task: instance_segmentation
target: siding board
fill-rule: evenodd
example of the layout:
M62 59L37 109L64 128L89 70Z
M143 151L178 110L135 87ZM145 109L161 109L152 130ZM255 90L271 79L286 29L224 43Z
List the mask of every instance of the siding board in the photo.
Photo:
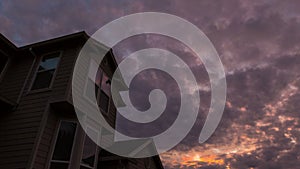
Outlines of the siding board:
M0 114L0 169L42 169L47 168L54 146L54 142L56 137L58 122L63 118L77 120L74 110L68 108L65 104L71 105L72 101L71 84L73 69L80 47L86 39L85 35L77 35L80 42L68 39L63 39L59 40L55 39L49 42L43 42L32 45L28 47L19 48L16 53L6 71L0 84L0 95L8 99L18 103L13 111L5 114ZM55 51L63 51L50 89L41 91L29 91L41 58L44 54ZM113 127L115 126L116 113L116 109L111 100L110 103L109 114L105 117L108 123ZM141 169L145 168L144 164L144 160L129 160L127 166L131 169ZM115 66L110 60L108 65L101 65L103 69L111 79ZM67 107L67 112L61 109L54 109L52 102L56 102L59 98L59 102L64 102L63 107ZM86 73L81 73L78 78L84 83L86 79ZM112 138L103 138L108 143L112 141ZM90 60L84 57L84 62L88 65ZM75 146L78 150L74 152L80 152L79 148ZM75 143L81 143L80 139ZM29 52L30 47L33 52ZM82 70L87 69L82 66ZM86 105L91 104L87 102ZM76 90L75 92L81 92Z

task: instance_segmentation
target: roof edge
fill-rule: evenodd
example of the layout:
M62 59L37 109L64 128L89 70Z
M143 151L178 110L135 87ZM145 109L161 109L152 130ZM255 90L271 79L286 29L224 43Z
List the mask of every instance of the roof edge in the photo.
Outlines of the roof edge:
M41 41L27 45L19 47L20 50L28 48L41 46L46 45L53 43L55 43L66 40L74 38L81 38L85 40L87 40L89 37L85 31L79 31L81 32L77 32L75 33L69 34L62 36L60 36L53 38L47 40Z
M16 45L7 38L1 33L0 34L0 40L6 44L9 45L7 46L13 49L13 50L17 50L18 48Z

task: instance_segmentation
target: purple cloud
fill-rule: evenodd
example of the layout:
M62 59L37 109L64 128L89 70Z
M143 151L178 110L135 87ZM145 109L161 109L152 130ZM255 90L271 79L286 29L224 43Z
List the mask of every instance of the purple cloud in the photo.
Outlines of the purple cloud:
M228 88L227 104L222 121L214 135L203 145L198 144L197 139L209 108L210 96L209 80L204 67L189 48L173 39L156 35L140 35L125 40L113 48L119 62L133 52L140 49L151 47L157 47L169 50L180 56L191 68L200 86L201 106L196 124L185 140L171 151L161 156L166 168L259 168L294 168L300 165L299 123L300 79L299 61L300 25L300 2L296 0L285 1L275 0L252 1L248 0L208 1L193 0L189 1L171 0L166 1L128 0L120 1L114 0L90 1L51 1L47 2L35 0L23 2L11 0L0 2L0 32L19 46L83 30L91 34L105 24L117 18L131 13L152 11L157 12L164 12L177 15L188 20L200 28L210 39L216 48L226 69ZM167 110L160 120L156 121L156 126L142 126L151 131L148 135L156 134L166 129L175 120L178 101L178 88L171 78L160 72L151 70L138 75L132 85L133 92L139 93L139 97L133 100L133 104L142 110L148 107L147 97L150 90L159 87L165 91L169 99ZM123 130L135 128L136 124L125 123L127 127Z

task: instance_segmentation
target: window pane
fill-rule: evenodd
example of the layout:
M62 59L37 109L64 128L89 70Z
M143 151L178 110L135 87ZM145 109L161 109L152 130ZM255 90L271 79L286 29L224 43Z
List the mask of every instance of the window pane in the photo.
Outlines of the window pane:
M60 53L58 52L56 53L54 53L43 56L42 61L41 61L39 66L38 71L33 84L32 89L36 89L47 88L49 87L59 60L59 57Z
M101 88L106 94L106 95L110 96L111 94L110 95L111 90L110 85L111 83L107 75L105 74L107 73L103 73L102 81L101 84Z
M42 60L39 66L39 70L45 70L56 69L59 59L59 57L60 53L58 52L59 53L54 53L47 55L43 56Z
M82 157L81 163L86 165L89 166L93 167L94 166L96 151L97 146L91 138L87 135L86 134L85 138ZM92 138L97 139L97 133L91 129L88 128L87 131Z
M52 162L50 168L51 169L68 169L68 164L66 163L60 163Z
M102 89L100 95L100 100L99 105L100 107L103 111L108 112L109 100L109 98L107 94L106 95Z
M101 78L102 78L102 74L103 72L101 68L99 68L97 72L96 78L96 82L95 83L99 86L100 86Z
M69 161L70 158L73 145L73 142L76 130L76 126L77 124L73 122L70 122L62 121L60 127L56 142L55 148L52 159L54 160L58 160Z
M49 71L38 72L36 75L36 77L32 87L32 89L36 89L47 88L49 87L53 76L55 70L47 70Z

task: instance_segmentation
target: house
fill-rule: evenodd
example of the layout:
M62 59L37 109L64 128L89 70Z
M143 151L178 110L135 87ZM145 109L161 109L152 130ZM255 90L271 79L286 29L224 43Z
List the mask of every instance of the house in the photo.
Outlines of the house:
M85 32L77 33L20 47L17 47L2 35L0 33L0 169L7 169L97 169L101 168L106 169L159 169L163 168L159 156L144 158L127 158L115 155L97 146L86 134L79 123L76 115L72 101L72 76L74 65L80 50L89 37ZM97 73L100 76L97 82L88 83L85 85L95 85L97 90L92 95L96 93L98 104L107 121L111 126L115 126L116 116L116 108L112 102L109 90L110 80L117 67L112 50L108 51ZM91 128L91 132L95 133Z

